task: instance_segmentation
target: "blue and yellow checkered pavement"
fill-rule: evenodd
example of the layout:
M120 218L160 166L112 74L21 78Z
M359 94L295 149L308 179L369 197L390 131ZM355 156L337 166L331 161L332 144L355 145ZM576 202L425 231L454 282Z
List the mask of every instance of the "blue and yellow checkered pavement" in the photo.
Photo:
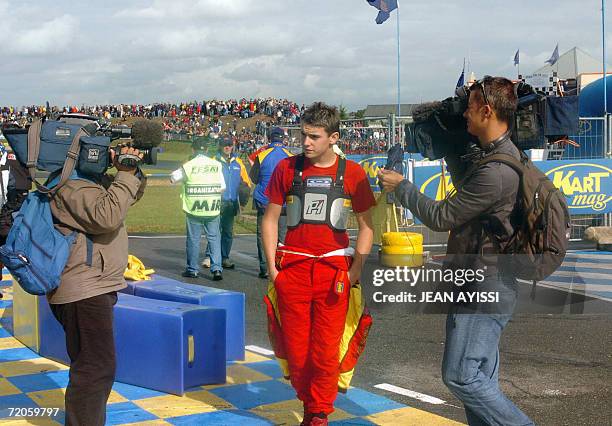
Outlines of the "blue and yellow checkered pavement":
M281 424L292 425L300 423L302 412L301 404L295 398L295 393L288 382L281 377L281 372L274 360L248 351L245 361L229 363L227 370L227 384L204 386L191 389L182 397L116 382L114 386L107 405L107 425L264 425ZM24 424L51 425L64 424L64 394L68 381L68 367L42 357L23 345L12 336L12 282L3 280L1 290L4 296L0 301L0 423L15 425ZM330 424L377 425L460 425L442 417L409 407L379 395L353 387L346 395L339 395L336 404L337 409L330 417ZM20 418L9 416L11 408L59 408L57 416Z

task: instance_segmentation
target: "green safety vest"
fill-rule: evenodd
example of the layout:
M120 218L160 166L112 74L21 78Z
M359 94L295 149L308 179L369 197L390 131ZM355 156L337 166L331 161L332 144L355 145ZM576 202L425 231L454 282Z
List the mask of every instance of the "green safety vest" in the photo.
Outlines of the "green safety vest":
M222 176L221 169L222 165L218 161L202 155L199 155L182 166L185 174L185 179L181 196L183 203L183 210L190 215L200 217L214 217L220 215L221 203L221 183Z

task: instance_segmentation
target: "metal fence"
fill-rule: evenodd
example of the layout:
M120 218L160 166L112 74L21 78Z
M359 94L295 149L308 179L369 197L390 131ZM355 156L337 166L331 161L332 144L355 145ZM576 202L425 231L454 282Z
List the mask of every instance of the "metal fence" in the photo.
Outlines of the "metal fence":
M337 146L347 155L358 154L364 155L385 153L391 144L393 127L392 124L392 117L370 117L361 119L353 119L341 120L340 131L340 138ZM301 144L300 133L302 129L298 126L282 126L288 132L288 147L300 148Z
M607 153L607 146L605 136L607 132L606 120L602 117L589 117L580 119L579 133L576 135L570 135L569 138L577 143L579 147L570 145L566 147L563 153L563 159L587 159L604 158Z
M163 140L166 141L172 141L187 142L191 143L193 140L193 136L189 134L185 133L169 132L165 132L163 136Z

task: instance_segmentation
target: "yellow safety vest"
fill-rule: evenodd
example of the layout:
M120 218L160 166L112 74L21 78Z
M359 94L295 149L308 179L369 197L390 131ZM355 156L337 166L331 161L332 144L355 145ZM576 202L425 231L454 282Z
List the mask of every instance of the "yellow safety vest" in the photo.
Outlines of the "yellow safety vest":
M202 155L198 155L193 159L183 165L185 179L181 196L183 203L183 210L190 215L200 217L214 217L220 215L221 203L221 189L222 181L221 165L218 161Z

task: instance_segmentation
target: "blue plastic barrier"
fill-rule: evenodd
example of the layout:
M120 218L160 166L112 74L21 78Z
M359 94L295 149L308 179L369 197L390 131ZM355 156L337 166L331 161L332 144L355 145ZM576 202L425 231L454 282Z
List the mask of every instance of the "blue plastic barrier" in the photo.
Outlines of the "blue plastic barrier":
M227 360L245 360L245 295L242 293L207 287L199 285L185 283L175 280L158 276L152 274L152 280L138 282L134 287L134 295L142 297L221 308L225 309L227 313L226 319L227 323L226 338Z
M226 344L225 340L226 320L226 313L223 309L138 297L120 293L114 309L114 325L117 366L116 377L117 381L177 395L182 395L187 388L201 385L226 383ZM65 344L65 334L60 324L53 316L46 297L38 297L38 310L40 329L40 355L66 364L70 363Z
M226 379L225 332L225 311L221 309L138 297L120 293L114 310L115 320L114 325L117 356L117 370L116 379L122 382L178 395L182 395L186 389L195 386L224 383Z
M70 361L68 354L67 354L65 333L61 324L57 321L52 312L48 302L46 296L33 296L38 298L39 341L39 354L44 357L69 365Z
M162 284L181 282L170 278L168 278L155 274L153 274L148 276L152 279L148 280L136 281L126 280L127 287L119 291L122 293L132 295L136 295L135 290L136 288L144 283L155 284Z

